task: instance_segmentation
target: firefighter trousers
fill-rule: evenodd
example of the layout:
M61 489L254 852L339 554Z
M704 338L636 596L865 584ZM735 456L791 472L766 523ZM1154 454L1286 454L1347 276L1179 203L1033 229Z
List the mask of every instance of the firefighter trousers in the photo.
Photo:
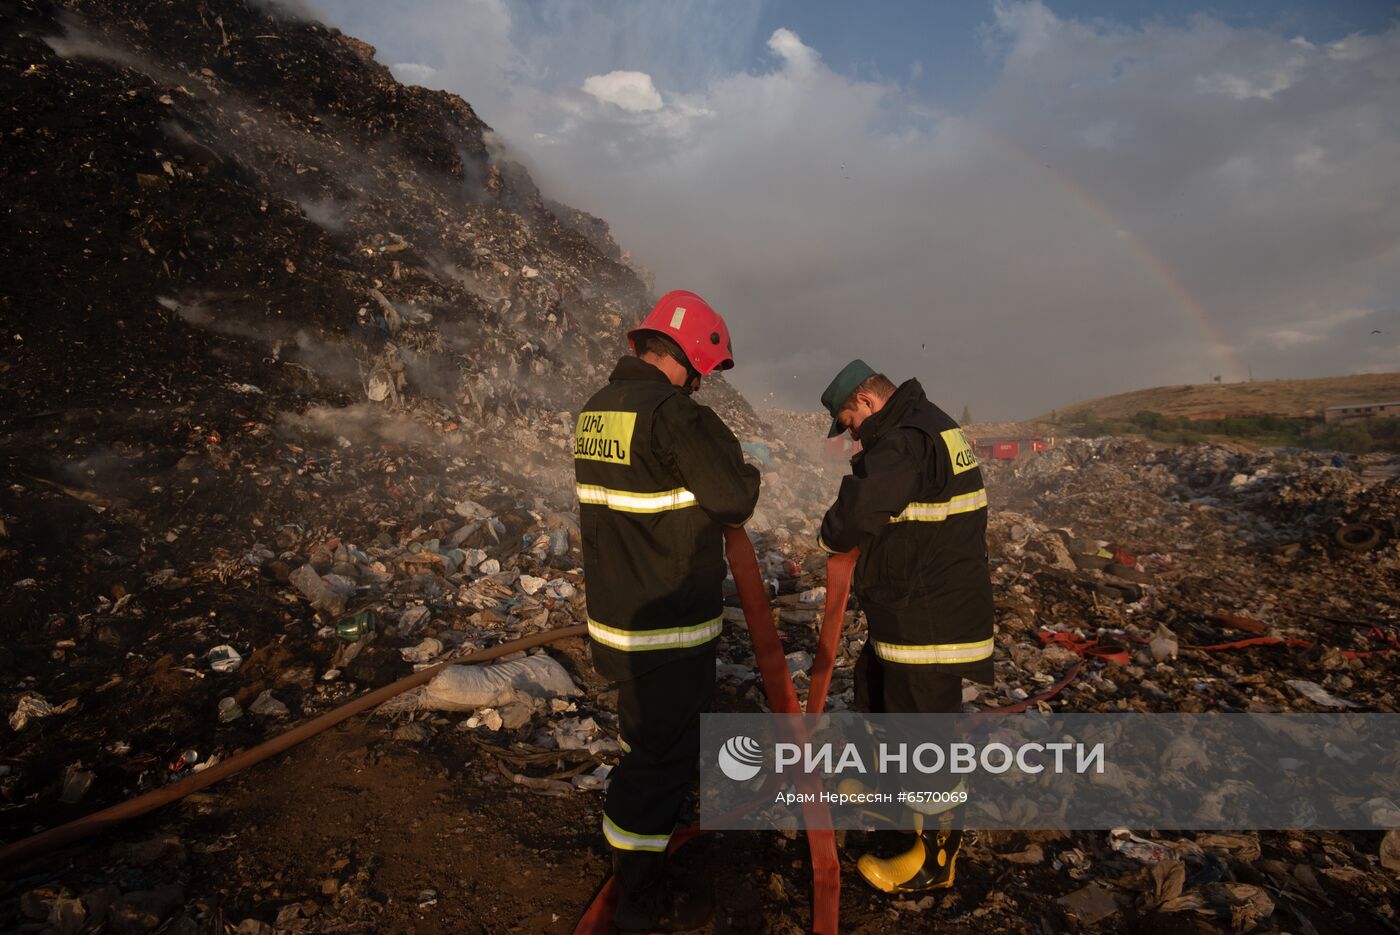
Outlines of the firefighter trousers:
M605 804L604 835L613 852L615 877L623 902L647 904L659 899L664 881L665 854L669 840L697 774L700 740L700 715L710 709L715 689L715 642L702 653L657 668L619 684L618 710L624 755L610 774Z
M872 714L897 713L917 713L940 714L957 713L961 710L962 694L962 677L941 671L937 664L912 665L884 662L876 653L868 639L857 660L855 668L855 701L857 709Z
M955 714L962 709L962 677L939 670L938 664L910 665L885 662L877 654L868 639L855 665L855 703L857 709L872 714L900 713ZM946 774L922 779L908 791L953 792L966 791L966 783L961 779ZM945 801L933 807L909 806L914 810L951 822L954 812ZM900 776L882 776L878 785L882 791L893 793L906 791Z

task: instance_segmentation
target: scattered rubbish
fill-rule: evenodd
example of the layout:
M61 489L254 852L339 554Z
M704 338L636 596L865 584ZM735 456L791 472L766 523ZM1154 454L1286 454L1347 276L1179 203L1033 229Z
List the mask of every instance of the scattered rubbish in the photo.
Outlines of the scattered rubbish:
M1079 918L1081 922L1092 925L1118 912L1119 908L1112 891L1097 883L1092 883L1066 896L1060 898L1058 902Z
M92 786L96 778L94 773L88 770L70 767L65 773L60 801L65 804L76 804L84 798Z
M1032 843L1020 852L997 855L1001 859L1015 864L1030 865L1038 865L1044 862L1045 856L1043 848L1038 844Z
M431 612L426 606L416 605L406 609L399 617L397 628L398 634L403 637L411 636L428 623L431 617Z
M1392 871L1400 878L1400 830L1390 830L1385 833L1380 846L1379 855L1382 866Z
M344 613L348 601L355 591L354 581L342 575L334 574L321 576L311 564L305 564L290 574L289 581L300 590L316 609L325 611L333 616L338 616Z
M1314 682L1292 678L1284 683L1317 704L1325 707L1337 709L1352 708L1359 707L1355 703L1336 697Z
M1351 523L1342 526L1335 532L1335 541L1343 548L1351 551L1362 552L1371 550L1380 542L1381 536L1380 530L1366 523Z
M230 723L244 716L244 711L233 697L223 697L218 704L218 718L221 723Z
M340 622L335 629L336 636L347 642L354 642L375 631L376 625L376 615L371 611L366 610L358 613Z
M1175 658L1179 651L1179 644L1177 636L1163 623L1149 642L1149 650L1153 658L1159 662Z
M464 723L470 728L484 727L491 731L500 731L503 726L503 718L497 710L488 707L480 709Z
M48 703L43 697L32 693L25 693L20 697L15 710L9 717L10 728L17 732L22 730L31 719L46 718L69 710L76 705L76 699L57 708Z
M1134 835L1126 828L1112 829L1109 836L1110 845L1114 851L1143 864L1156 864L1171 858L1173 854L1170 848Z
M213 647L207 654L210 667L213 671L223 673L231 673L237 671L243 662L243 658L232 645L223 644Z
M424 709L451 711L466 711L488 707L497 707L519 700L530 702L535 698L546 699L579 694L578 690L568 672L547 654L540 653L525 658L487 665L469 666L449 666L430 681L418 703Z
M290 715L290 711L286 704L276 698L270 689L261 692L248 709L253 714L266 717L283 718Z
M443 644L440 640L430 637L424 639L414 647L401 649L400 652L405 661L416 664L426 663L435 658L443 652Z

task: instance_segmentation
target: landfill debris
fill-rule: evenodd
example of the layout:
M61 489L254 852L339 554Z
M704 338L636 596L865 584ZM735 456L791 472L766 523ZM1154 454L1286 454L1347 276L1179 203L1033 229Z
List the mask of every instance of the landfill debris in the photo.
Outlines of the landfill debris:
M1081 922L1091 925L1117 913L1120 910L1112 891L1097 883L1092 883L1066 896L1060 898L1058 902L1079 918Z
M211 670L222 673L229 673L236 672L243 662L243 658L234 647L227 644L222 644L209 650L207 656Z
M571 455L574 408L604 380L653 289L598 219L549 200L463 100L401 84L358 39L258 4L20 3L0 55L0 87L13 109L0 188L24 235L8 239L28 292L0 296L4 308L37 309L6 335L5 477L0 532L14 619L5 653L10 728L0 765L0 816L10 841L216 762L431 661L587 620ZM1035 699L1081 668L1038 709L1082 712L1336 710L1296 685L1304 681L1358 711L1395 713L1400 491L1393 457L1369 454L1338 468L1329 453L1060 437L1043 453L985 464L997 624L996 685L963 689L969 707ZM235 791L190 799L151 818L188 837L189 847L139 867L112 852L124 829L78 854L29 904L36 926L141 932L272 923L275 930L413 931L421 888L431 883L441 904L481 908L476 892L537 895L541 855L444 867L443 882L415 879L399 888L373 868L428 859L390 852L403 837L434 855L434 834L401 835L404 815L447 833L470 812L494 845L502 827L597 828L597 792L618 755L616 697L591 669L582 639L505 664L550 668L548 679L468 684L470 705L446 682L407 698L396 716L352 724L349 749L303 746L245 778L251 806ZM1247 881L1324 905L1336 927L1366 932L1393 901L1396 841L1312 832L1158 836L1177 855L1121 879L1132 856L1093 833L965 852L969 880L1006 875L969 923L984 932L1022 932L1025 919L1058 918L1057 894L1093 885L1114 894L1123 928L1153 929L1145 888L1164 866L1163 892L1221 932L1266 908L1256 892L1215 888ZM756 410L717 374L696 397L713 406L763 472L763 495L748 525L794 670L810 667L826 559L815 539L851 452L827 450L825 414ZM723 710L757 710L764 702L742 611L730 593L716 667ZM828 705L849 709L867 625L857 600L847 611ZM549 756L505 771L469 743L475 737ZM756 853L794 895L809 886L778 843ZM730 927L785 930L805 925L791 909L767 907ZM97 775L76 806L61 802L70 771ZM210 648L239 647L243 664L221 671ZM595 872L556 848L559 877ZM1286 642L1214 651L1244 635ZM274 775L293 778L272 797L257 784ZM1388 816L1390 799L1358 806ZM193 747L202 757L169 771Z
M311 603L313 607L337 617L344 612L348 601L355 591L354 581L342 575L334 574L323 576L310 564L306 564L293 571L288 579Z
M498 731L502 729L504 721L500 713L493 708L481 708L464 723L469 728L483 727L491 731Z
M1175 634L1165 625L1161 625L1149 642L1149 650L1153 659L1159 662L1174 658L1179 654L1179 642Z
M81 801L92 787L96 777L92 771L78 768L69 768L65 775L62 792L59 800L65 804L75 804Z
M1285 684L1297 691L1313 702L1326 708L1341 709L1359 707L1359 705L1333 695L1321 686L1312 681L1297 679L1285 680Z
M1382 866L1396 873L1397 877L1400 877L1400 830L1390 830L1385 833L1380 846L1379 855Z
M1127 828L1112 829L1109 836L1110 845L1114 851L1143 864L1156 864L1171 858L1173 851L1164 845L1136 836Z
M352 643L373 632L376 628L375 615L370 611L362 611L338 623L335 629L336 636L348 643Z
M57 714L64 713L76 706L76 699L71 700L63 705L55 707L48 702L41 696L31 693L24 693L17 701L15 711L9 716L9 723L12 730L17 732L23 730L30 720L50 717Z
M417 605L405 609L398 619L397 629L399 636L408 637L413 635L430 621L431 612L428 607L421 605Z
M415 646L401 649L400 652L405 661L416 664L426 663L434 659L443 652L444 646L440 640L428 637Z
M566 670L548 654L537 654L526 658L479 666L449 666L431 679L417 703L423 710L468 711L481 708L501 706L516 701L532 702L535 698L546 699L576 695L580 692Z
M287 705L275 697L270 689L261 692L247 710L256 715L274 718L284 718L290 716L290 710Z
M230 723L242 717L245 713L234 697L223 697L218 704L218 718L221 723Z

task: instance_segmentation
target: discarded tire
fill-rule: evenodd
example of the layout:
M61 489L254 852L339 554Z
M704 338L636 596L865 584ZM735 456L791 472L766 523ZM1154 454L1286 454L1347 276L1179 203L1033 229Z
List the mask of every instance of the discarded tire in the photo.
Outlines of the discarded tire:
M1363 523L1352 523L1340 527L1335 534L1335 540L1342 547L1349 550L1358 552L1367 551L1375 547L1380 542L1380 531L1371 525Z

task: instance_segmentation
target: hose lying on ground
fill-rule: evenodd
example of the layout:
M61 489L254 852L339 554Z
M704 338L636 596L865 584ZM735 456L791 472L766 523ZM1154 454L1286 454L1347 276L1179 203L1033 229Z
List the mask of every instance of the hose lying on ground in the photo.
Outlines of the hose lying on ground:
M0 848L0 871L10 872L19 865L63 846L101 832L116 824L149 812L180 799L280 753L323 731L408 690L427 683L439 672L450 665L484 662L557 640L586 635L587 627L581 624L542 632L437 664L353 700L261 744L177 782Z

